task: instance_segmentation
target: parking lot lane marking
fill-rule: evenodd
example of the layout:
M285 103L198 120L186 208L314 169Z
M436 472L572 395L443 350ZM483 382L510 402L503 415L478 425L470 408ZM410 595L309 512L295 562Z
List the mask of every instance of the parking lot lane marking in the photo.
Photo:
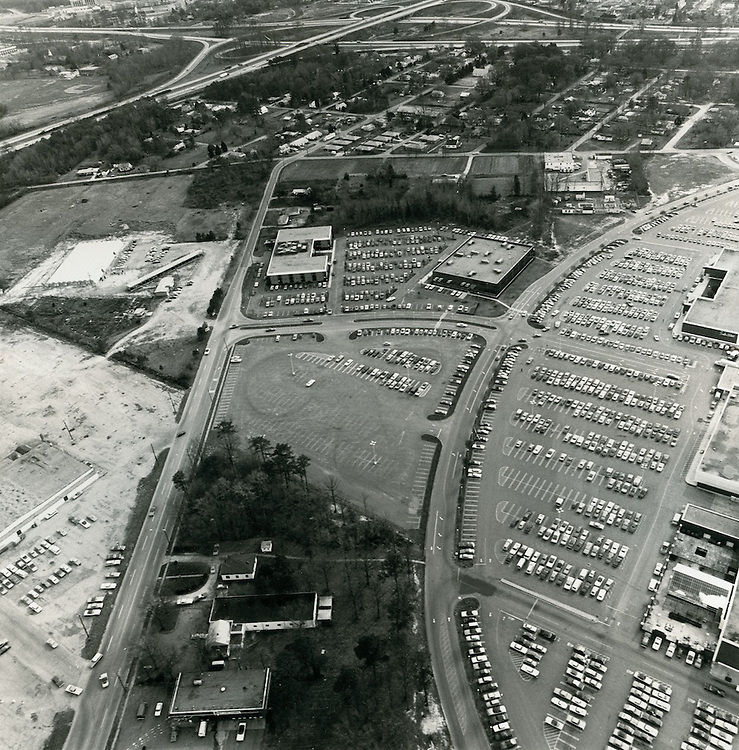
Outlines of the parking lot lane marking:
M554 607L562 609L582 619L598 624L605 625L599 618L595 616L540 593L537 593L521 585L507 579L501 578L501 583L521 592L527 594L533 598L549 604Z

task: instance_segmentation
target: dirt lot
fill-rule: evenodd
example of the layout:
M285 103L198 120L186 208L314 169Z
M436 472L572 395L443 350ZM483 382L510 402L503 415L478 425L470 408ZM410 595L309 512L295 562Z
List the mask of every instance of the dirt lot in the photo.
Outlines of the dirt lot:
M0 287L7 288L49 255L64 240L110 237L139 232L163 232L174 242L194 241L196 232L214 231L217 237L227 236L232 217L223 211L185 208L184 202L191 176L176 176L92 184L30 193L0 211L0 224L3 228L3 242L0 248Z
M680 154L653 155L644 163L650 188L655 198L655 204L660 205L702 186L724 181L735 175L739 165L728 157L720 160L716 157L697 154L678 153Z
M75 458L93 463L105 473L76 500L68 503L55 517L41 522L15 550L0 554L0 567L14 561L48 535L61 548L58 557L48 552L35 558L39 569L0 599L0 636L10 639L12 649L1 658L3 679L0 683L0 720L3 730L3 750L34 750L42 747L56 711L75 702L75 698L54 687L49 680L54 675L83 687L91 673L79 655L85 637L77 615L82 613L86 598L100 594L101 564L109 545L121 539L138 481L153 468L154 454L168 443L174 429L173 407L178 409L180 394L102 358L80 353L78 349L21 328L5 326L0 330L0 391L4 394L0 455L7 455L20 443L37 441L40 434ZM43 612L33 615L18 599L70 558L78 558L82 564L36 599ZM98 519L87 529L69 522L68 515L92 514ZM61 645L53 651L43 643L51 634Z
M36 127L48 122L55 121L98 106L113 98L107 89L107 81L102 77L90 77L67 80L45 75L18 79L0 81L0 100L8 106L9 112L3 123L12 122L25 128Z
M345 173L354 174L365 174L380 166L384 160L364 157L337 158L313 158L303 159L288 166L281 177L281 183L297 180L340 179ZM464 170L467 159L462 156L445 156L418 158L409 156L389 159L397 173L407 173L410 177L429 176L437 176L443 174L459 174Z

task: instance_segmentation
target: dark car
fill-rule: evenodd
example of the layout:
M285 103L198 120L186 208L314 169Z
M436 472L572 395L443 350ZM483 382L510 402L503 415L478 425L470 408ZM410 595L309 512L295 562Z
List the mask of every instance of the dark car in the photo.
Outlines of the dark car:
M545 640L550 642L554 642L557 638L556 634L550 631L542 629L539 633L539 636Z
M725 697L725 691L721 688L709 683L704 683L704 689L709 692L721 697Z

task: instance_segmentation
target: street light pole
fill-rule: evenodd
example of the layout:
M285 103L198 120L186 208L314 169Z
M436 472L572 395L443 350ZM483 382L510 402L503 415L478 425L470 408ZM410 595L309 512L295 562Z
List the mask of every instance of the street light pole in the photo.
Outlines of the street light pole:
M377 465L378 461L378 458L377 458L375 446L376 446L376 441L372 440L374 441L370 441L370 445L372 449L373 457L373 465Z
M293 376L295 376L295 372L293 360L293 354L288 352L288 356L290 360L291 370Z

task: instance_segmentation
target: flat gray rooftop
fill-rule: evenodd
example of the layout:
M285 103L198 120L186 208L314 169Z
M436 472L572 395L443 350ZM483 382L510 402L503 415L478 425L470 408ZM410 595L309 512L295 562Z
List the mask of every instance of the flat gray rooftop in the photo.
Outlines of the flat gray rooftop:
M504 237L492 239L476 235L469 238L464 239L450 257L439 265L434 271L441 273L495 283L499 281L507 275L511 270L531 249L531 245L515 242Z
M188 672L180 674L172 701L171 714L218 713L237 713L241 711L253 711L266 708L269 669L237 669L206 672ZM195 681L202 681L202 684L194 684Z

